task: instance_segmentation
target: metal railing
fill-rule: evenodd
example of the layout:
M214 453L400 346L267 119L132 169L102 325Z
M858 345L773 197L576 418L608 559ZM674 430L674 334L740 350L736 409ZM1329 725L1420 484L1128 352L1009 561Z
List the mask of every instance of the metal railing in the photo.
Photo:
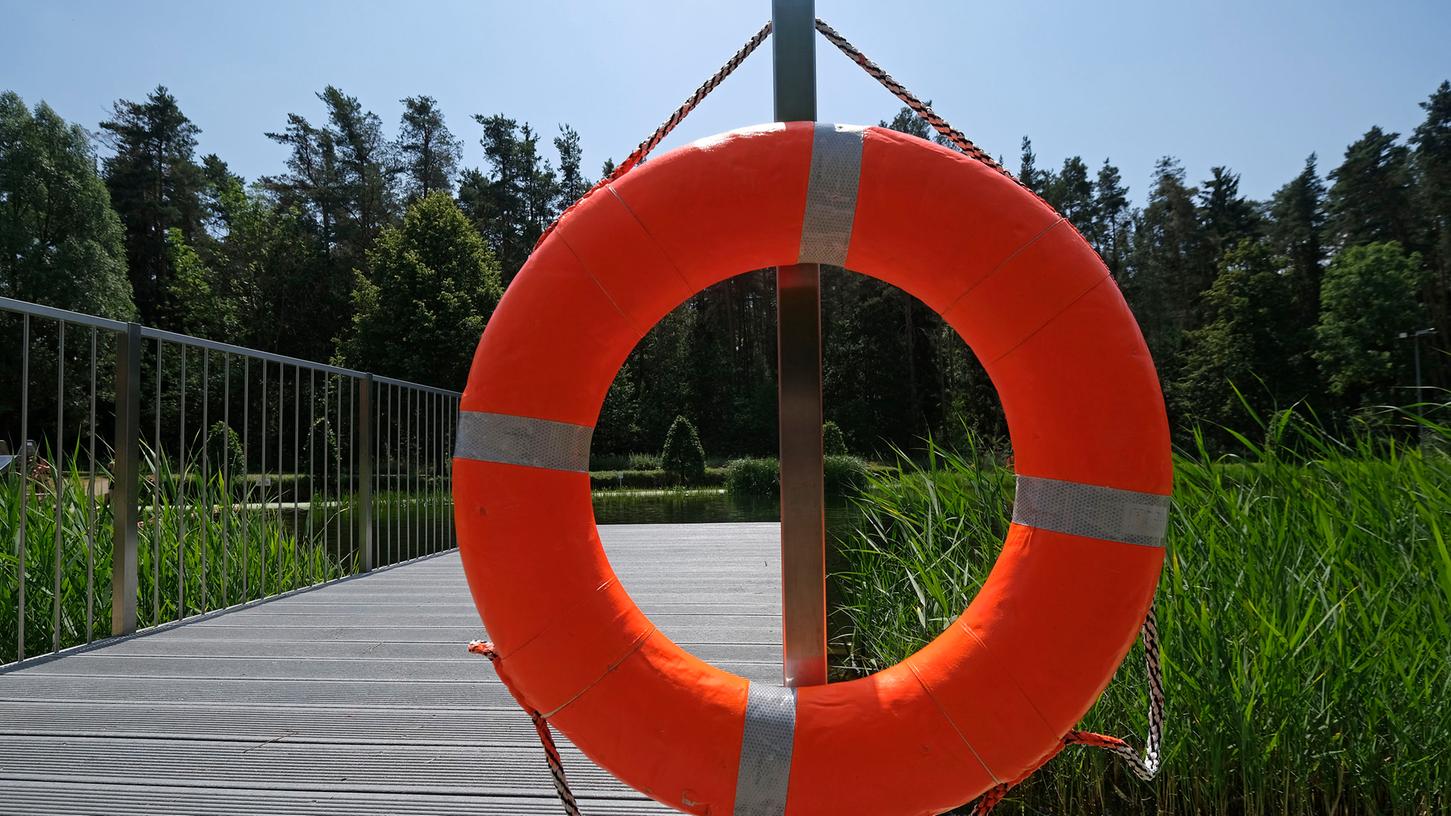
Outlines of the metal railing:
M0 665L217 610L454 548L450 458L460 394L415 383L6 298L0 301L0 429Z

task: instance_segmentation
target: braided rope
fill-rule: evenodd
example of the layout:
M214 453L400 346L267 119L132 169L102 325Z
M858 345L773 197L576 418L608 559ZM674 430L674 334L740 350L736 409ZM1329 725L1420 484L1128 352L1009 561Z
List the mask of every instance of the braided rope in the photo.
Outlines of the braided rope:
M953 127L927 104L903 86L826 22L818 18L815 24L816 28L823 36L868 73L941 135L968 156L987 165L1008 177L1016 179L1009 171L960 131Z
M1144 753L1142 757L1123 739L1093 732L1070 730L1051 751L1016 779L995 786L982 795L969 811L969 816L986 816L1005 798L1009 791L1034 773L1069 745L1085 746L1108 752L1123 760L1133 774L1142 781L1151 781L1160 770L1165 704L1165 698L1160 657L1160 642L1155 612L1151 608L1140 631L1145 650L1145 665L1148 676L1149 695L1148 734Z
M772 24L769 20L749 39L709 78L703 83L646 139L607 176L596 183L577 200L566 207L541 234L535 245L536 249L556 227L562 218L601 188L616 180L640 164L682 121L752 53L756 50L772 31Z
M568 816L581 816L577 802L568 784L561 758L546 720L539 711L526 703L504 673L500 665L501 658L491 642L473 641L467 647L468 651L488 658L502 681L516 701L528 714L545 753L555 791Z

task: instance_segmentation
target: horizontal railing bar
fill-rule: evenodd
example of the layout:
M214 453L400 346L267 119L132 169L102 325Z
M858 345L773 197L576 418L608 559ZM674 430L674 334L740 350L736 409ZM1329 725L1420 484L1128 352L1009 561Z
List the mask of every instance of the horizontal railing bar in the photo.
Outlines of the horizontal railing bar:
M0 310L43 317L119 332L125 332L127 323L110 319L0 296Z
M374 375L374 381L396 386L404 387L422 392L452 396L456 397L461 396L460 392L416 383L409 381L377 375Z
M142 327L142 337L170 343L190 346L218 352L250 357L256 359L350 377L363 377L365 372L254 349L150 327Z
M327 373L359 379L367 376L368 372L316 362L275 353L262 351L223 342L204 339L165 330L148 327L142 327L142 337L236 355ZM375 380L419 391L459 396L459 392L399 379L374 375Z

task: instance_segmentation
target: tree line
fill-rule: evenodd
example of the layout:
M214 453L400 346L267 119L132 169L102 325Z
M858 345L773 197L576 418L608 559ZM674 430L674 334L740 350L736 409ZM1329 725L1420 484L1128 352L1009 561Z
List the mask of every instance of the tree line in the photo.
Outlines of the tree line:
M0 294L447 387L462 386L478 335L547 224L594 183L581 164L580 134L567 124L548 136L505 114L473 115L469 144L455 135L433 97L405 97L392 132L354 97L330 85L317 94L325 115L316 121L295 113L263 136L288 150L280 172L247 181L214 154L198 155L199 130L164 86L136 101L120 99L94 132L64 120L42 101L29 108L15 93L0 94ZM1421 350L1427 386L1451 386L1451 360L1443 350L1451 330L1451 83L1442 83L1422 105L1426 118L1406 139L1373 126L1326 175L1314 157L1266 202L1241 195L1238 174L1223 166L1193 184L1173 157L1159 160L1142 205L1135 206L1118 169L1106 159L1094 171L1077 155L1051 169L1039 167L1030 139L1022 141L1018 178L1075 224L1101 255L1134 309L1158 365L1176 429L1202 423L1244 430L1251 419L1300 402L1337 421L1379 405L1414 403L1411 341L1398 335L1436 328ZM594 450L613 453L657 450L677 414L694 420L711 455L766 454L776 450L774 284L769 270L758 270L711 287L666 317L632 353L604 402ZM970 428L996 437L1005 431L995 393L975 358L935 313L901 291L844 270L826 268L823 281L825 409L853 450L868 453L913 446L927 434L951 441ZM927 126L905 109L881 125L928 138Z

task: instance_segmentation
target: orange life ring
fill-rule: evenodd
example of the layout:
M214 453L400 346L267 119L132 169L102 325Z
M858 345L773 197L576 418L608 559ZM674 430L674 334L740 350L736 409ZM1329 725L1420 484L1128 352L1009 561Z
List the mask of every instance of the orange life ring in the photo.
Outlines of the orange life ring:
M663 155L598 191L565 216L512 283L484 331L462 401L455 469L458 532L465 570L506 682L598 764L663 804L694 814L936 814L1021 775L1054 748L1102 692L1146 617L1160 572L1171 475L1167 422L1154 367L1133 317L1101 260L1072 226L1010 179L962 154L890 130L795 122L733 131ZM669 311L703 288L743 271L800 262L840 265L894 284L934 308L967 341L997 386L1010 429L1018 477L1014 519L998 562L974 601L948 630L903 663L864 679L793 690L751 683L689 655L655 629L619 584L601 547L591 510L588 456L592 428L611 380L637 341Z

